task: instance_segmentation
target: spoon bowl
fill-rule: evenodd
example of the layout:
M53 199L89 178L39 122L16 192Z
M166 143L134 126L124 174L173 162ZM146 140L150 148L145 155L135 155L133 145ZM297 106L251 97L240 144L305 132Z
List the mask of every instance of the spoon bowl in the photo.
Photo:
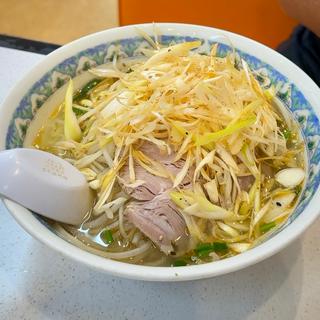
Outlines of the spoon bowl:
M93 195L85 178L79 170L66 161L50 153L35 149L17 148L0 152L0 195L14 201L27 208L37 213L54 220L69 224L77 225L81 223L84 217L92 207L93 201Z

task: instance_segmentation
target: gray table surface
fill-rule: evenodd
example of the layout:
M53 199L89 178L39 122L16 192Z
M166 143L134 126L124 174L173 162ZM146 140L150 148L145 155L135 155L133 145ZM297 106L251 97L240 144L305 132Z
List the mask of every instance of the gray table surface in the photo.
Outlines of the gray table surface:
M136 281L117 278L91 270L49 249L32 238L16 223L1 202L0 205L0 319L42 319L174 319L269 319L291 320L296 319L319 319L320 309L320 219L315 223L303 236L280 253L256 265L237 272L216 278L182 283L157 283ZM0 48L0 103L9 90L34 64L44 58L40 55L10 49Z

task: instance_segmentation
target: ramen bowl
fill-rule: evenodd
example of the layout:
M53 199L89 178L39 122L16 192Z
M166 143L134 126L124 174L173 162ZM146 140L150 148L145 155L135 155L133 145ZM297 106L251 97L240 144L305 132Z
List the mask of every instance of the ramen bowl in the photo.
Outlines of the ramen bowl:
M44 219L15 203L4 199L5 204L12 215L23 228L34 237L49 247L68 257L95 269L114 275L135 279L157 281L182 281L212 277L235 271L254 264L278 252L299 236L317 218L319 211L320 192L319 188L320 174L319 170L320 150L319 140L320 136L319 118L320 114L320 88L299 68L280 54L269 48L250 39L230 32L202 26L182 24L159 23L156 27L160 43L165 45L184 41L201 40L202 44L199 51L208 52L212 44L218 42L218 55L223 56L234 47L239 56L245 59L251 69L257 73L266 76L270 81L269 85L277 86L278 97L291 112L300 125L305 140L307 152L307 175L306 184L297 206L285 224L271 234L260 244L241 254L222 260L199 265L176 267L157 267L137 265L107 259L88 252L60 237ZM138 54L139 48L149 46L147 41L137 32L137 28L152 36L154 32L154 26L150 24L123 27L107 30L84 37L60 48L47 56L20 81L9 94L0 109L0 149L9 149L23 146L27 130L31 122L41 109L45 102L71 77L75 77L92 67L111 61L116 47L123 57L132 57Z

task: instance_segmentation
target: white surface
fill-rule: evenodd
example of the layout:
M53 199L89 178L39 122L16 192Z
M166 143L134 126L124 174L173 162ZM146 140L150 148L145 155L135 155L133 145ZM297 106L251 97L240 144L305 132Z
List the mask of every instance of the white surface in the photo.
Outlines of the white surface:
M319 283L320 271L320 219L304 234L302 239L296 241L283 251L271 258L254 266L238 272L216 278L182 283L152 283L120 279L96 272L63 257L35 241L24 231L17 224L4 207L0 203L0 319L145 319L291 319L317 319L320 312L320 287ZM24 52L0 48L0 101L2 101L9 87L39 60L41 56Z

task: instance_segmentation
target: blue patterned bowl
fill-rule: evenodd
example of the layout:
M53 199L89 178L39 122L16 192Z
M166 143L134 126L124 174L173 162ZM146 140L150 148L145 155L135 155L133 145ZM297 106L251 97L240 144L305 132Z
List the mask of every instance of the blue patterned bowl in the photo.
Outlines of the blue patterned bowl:
M218 55L224 56L230 48L230 42L236 49L238 54L246 60L252 69L263 75L267 75L272 82L266 85L275 84L278 89L278 96L289 108L301 126L308 148L308 178L306 188L296 209L282 228L274 233L260 245L244 253L228 259L203 265L174 268L170 267L151 267L132 265L99 257L78 248L61 238L40 218L21 206L7 200L5 202L9 210L18 222L33 236L54 249L80 262L100 270L124 277L147 280L168 281L198 279L228 273L251 265L268 257L282 249L302 233L316 218L319 212L318 204L320 199L319 183L320 133L319 121L320 115L320 90L310 78L294 64L273 50L245 37L221 30L200 26L180 24L158 24L157 28L160 33L160 42L164 44L199 39L203 42L200 51L207 52L212 43L220 42ZM70 76L74 77L92 66L102 64L111 60L115 50L119 50L124 57L137 55L141 47L148 47L148 43L137 34L136 26L153 35L153 25L147 24L112 29L87 36L71 43L50 54L20 81L11 92L1 107L0 128L0 149L22 147L28 126L39 109L52 93L65 83Z

